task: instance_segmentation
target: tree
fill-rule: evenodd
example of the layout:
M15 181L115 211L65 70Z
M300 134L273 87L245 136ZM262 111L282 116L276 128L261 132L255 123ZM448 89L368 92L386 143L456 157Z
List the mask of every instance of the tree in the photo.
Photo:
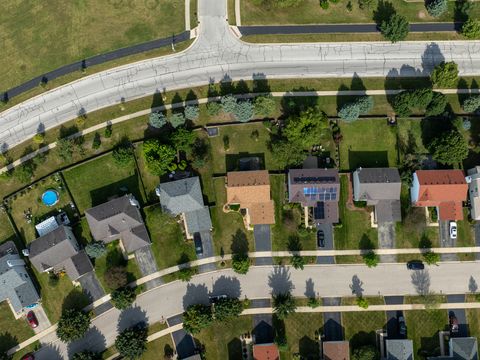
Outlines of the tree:
M286 125L283 130L283 134L289 142L297 144L303 149L308 149L312 146L319 143L319 140L324 131L328 128L328 119L325 113L317 109L311 108L302 112L297 116L291 116L288 120ZM295 150L299 151L300 149Z
M88 243L86 247L85 246L85 251L90 258L95 258L93 259L99 258L105 255L106 253L106 247L104 243L100 241L95 241Z
M452 88L456 87L458 80L458 67L456 63L452 61L453 62L443 62L435 66L431 74L431 80L433 85L438 88Z
M172 141L177 151L181 151L186 152L187 156L191 154L194 143L197 138L196 134L192 131L184 128L178 128L172 135Z
M358 297L356 301L358 306L361 308L366 309L368 308L369 304L368 299L366 299L362 297Z
M111 266L106 273L105 271L104 278L109 287L113 288L115 289L126 285L128 280L127 275L127 273L125 267L121 266Z
M272 95L268 94L270 95L265 95L259 96L255 99L254 106L254 110L255 114L264 117L272 117L275 112L276 108L276 104L275 100Z
M473 18L469 18L463 25L461 31L462 35L469 39L476 39L480 38L480 21Z
M431 0L426 6L426 8L429 14L434 17L439 17L445 13L448 9L448 4L447 0Z
M29 183L34 175L35 167L33 161L29 160L16 167L13 174L21 183Z
M131 304L135 301L136 297L136 292L134 288L128 287L122 287L115 290L111 293L111 300L116 309L123 310L131 306Z
M311 297L308 299L307 306L308 306L312 308L316 308L321 305L320 300L316 297Z
M352 355L352 360L377 360L380 358L380 354L375 346L368 345L358 348L354 349Z
M197 120L199 116L199 108L198 106L190 105L188 106L186 106L184 112L186 120L187 119L193 121Z
M305 261L304 257L303 257L299 255L294 255L291 259L291 264L295 269L299 269L303 270L304 269Z
M428 146L429 150L432 154L432 158L437 161L442 163L451 165L461 163L468 155L468 146L466 141L462 134L461 134L456 130L452 130L441 134L432 141Z
M225 113L228 113L233 114L237 106L237 100L233 95L229 94L230 95L226 95L222 96L220 101L221 103L222 108Z
M425 115L428 116L435 116L443 114L448 103L448 100L446 96L442 93L438 92L434 92L431 100L426 109Z
M428 252L424 252L423 255L425 262L429 265L436 265L440 260L440 255L431 251L426 251Z
M176 154L175 149L169 145L162 144L157 140L149 140L143 143L143 154L146 164L147 168L153 175L160 176L164 175L168 170L169 165L174 161Z
M105 138L110 138L112 135L113 129L112 131L112 127L113 126L109 125L105 128L104 135Z
M250 260L248 256L248 254L234 254L232 257L232 269L237 273L241 274L245 274L248 272L250 264Z
M172 126L175 129L185 124L186 119L183 113L174 113L170 116L169 116L168 120Z
M342 106L338 113L339 116L342 120L350 122L354 121L358 119L360 115L366 114L370 112L374 105L374 99L370 96L363 96L357 98L354 102L348 103Z
M462 107L465 112L470 113L476 112L476 111L480 109L480 95L473 95L464 100Z
M283 320L287 318L291 314L295 313L296 309L296 304L294 299L290 292L282 293L273 296L273 308L275 313L279 319Z
M275 154L274 160L279 168L288 168L296 166L302 164L305 159L307 154L299 149L296 143L285 141L287 140L277 140L270 144L272 152Z
M243 304L239 299L235 298L222 298L215 302L213 310L215 310L213 314L215 319L222 322L230 320L230 319L239 317L243 311Z
M434 94L431 88L422 88L414 90L408 91L403 91L396 95L393 101L393 108L396 114L401 117L408 117L413 111L415 109L422 111L426 109L432 101L432 99Z
M72 360L99 360L101 359L101 355L98 353L86 350L84 351L73 354Z
M252 119L252 118L254 114L254 107L251 101L249 100L245 100L237 103L233 113L236 119L241 122L247 122Z
M99 133L97 132L96 132L92 141L92 149L99 149L101 145L101 137Z
M403 16L398 14L394 14L387 20L385 20L381 23L380 30L382 34L385 38L393 43L404 40L407 36L409 32L409 25L408 20Z
M80 339L86 333L89 328L90 324L90 316L82 311L75 309L67 309L63 311L61 316L58 322L58 325L56 333L59 339L66 343L76 340Z
M72 139L68 138L62 138L57 140L56 145L56 150L59 157L65 162L71 162L72 160L74 149L74 142Z
M182 281L187 282L189 282L196 273L196 270L193 268L189 267L185 267L185 268L180 269L177 273L178 278Z
M152 112L149 116L149 125L155 128L161 128L166 125L167 121L167 120L165 116L162 112Z
M363 259L364 259L366 265L370 268L375 267L378 265L379 259L378 255L373 251L369 251L363 255Z
M131 166L134 161L134 152L132 144L128 140L124 140L116 146L112 153L112 156L116 165L126 168Z
M115 347L120 354L121 355L129 359L136 359L140 358L146 350L147 338L148 334L147 329L138 326L136 327L128 328L122 331L117 337L115 341Z
M44 142L45 134L43 133L39 133L35 134L33 138L33 142L35 142L37 144L42 144Z
M193 334L197 333L201 330L207 327L212 323L213 319L211 308L212 307L201 304L190 305L186 310L183 315L183 327L188 333Z
M216 102L208 102L206 106L208 115L213 116L217 116L222 108L222 106L220 103Z

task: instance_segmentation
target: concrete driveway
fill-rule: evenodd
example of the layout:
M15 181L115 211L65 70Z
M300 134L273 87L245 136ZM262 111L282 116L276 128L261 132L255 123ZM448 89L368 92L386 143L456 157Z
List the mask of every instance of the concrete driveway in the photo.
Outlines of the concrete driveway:
M323 231L324 235L324 239L325 247L319 247L317 242L317 250L334 250L333 225L329 223L327 224L316 224L316 231ZM334 264L335 260L334 256L318 256L317 259L317 264Z
M149 275L158 271L157 265L150 246L145 246L135 252L135 258L140 271L143 276ZM151 289L164 283L161 278L157 278L146 283L145 285L147 289Z
M457 247L456 243L457 243L456 239L452 239L450 236L449 231L449 221L439 221L439 237L440 247ZM458 258L456 254L441 254L441 260L444 261L454 261L458 260Z
M89 298L90 302L92 302L104 296L105 292L98 279L96 276L95 272L92 271L84 275L77 280L80 284L85 295ZM95 309L94 312L97 316L106 311L110 309L112 305L109 301L100 306Z
M387 320L387 324L386 326L388 339L401 339L406 337L399 335L398 318L403 315L403 311L386 311ZM384 299L386 305L404 304L404 296L385 296ZM408 333L408 328L407 331Z
M214 256L213 240L209 231L199 232L201 240L203 251L202 255L198 256L197 255L198 259L207 258ZM216 270L216 266L215 263L209 263L211 264L207 264L199 266L199 272L206 272Z
M35 333L35 334L39 333L48 328L52 325L48 318L42 305L40 304L39 304L32 310L34 313L38 321L38 325L37 327L33 329Z
M474 227L475 244L476 246L480 246L480 222L478 221L476 221ZM478 253L475 253L475 258L476 260L480 260L480 253L476 252Z
M271 232L270 225L254 225L254 233L255 247L255 251L272 251L271 236ZM265 257L263 258L255 258L255 265L272 265L274 260L270 257Z
M465 309L452 309L447 312L449 317L454 315L458 321L459 329L458 333L451 335L457 337L468 337L469 331L467 321L466 313ZM447 302L454 303L465 302L465 294L460 294L458 295L447 295Z
M380 249L391 249L395 248L395 222L384 222L382 223L378 223L378 245ZM396 262L396 255L380 255L380 262Z
M324 328L323 326L324 341L343 341L344 336L341 313L339 312L331 312L329 313L324 313ZM341 304L341 298L336 297L334 298L323 298L323 302L324 306L336 306Z

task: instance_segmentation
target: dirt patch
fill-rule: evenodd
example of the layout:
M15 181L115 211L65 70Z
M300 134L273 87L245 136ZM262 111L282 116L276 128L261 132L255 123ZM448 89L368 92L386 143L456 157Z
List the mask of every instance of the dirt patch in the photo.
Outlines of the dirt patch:
M419 19L423 19L426 18L426 14L424 10L422 10L418 12L417 16Z

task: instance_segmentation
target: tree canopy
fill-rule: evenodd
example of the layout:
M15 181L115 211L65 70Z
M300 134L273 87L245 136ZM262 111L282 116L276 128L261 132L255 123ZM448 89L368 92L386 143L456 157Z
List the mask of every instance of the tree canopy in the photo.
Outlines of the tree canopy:
M240 316L243 310L243 304L239 299L235 298L220 298L214 305L214 314L215 320L220 321L226 321L233 318Z
M209 326L213 320L211 308L212 307L201 304L190 305L186 310L183 315L183 326L186 331L191 334L197 333L201 330Z
M152 127L157 128L161 128L166 125L167 121L166 117L165 116L162 112L152 112L149 116L149 123Z
M122 331L117 337L115 341L115 346L118 352L123 356L130 359L139 359L143 354L146 350L147 338L148 334L147 329L142 328L137 326L137 327L128 328Z
M82 311L75 309L68 309L63 311L58 323L57 331L56 331L58 338L64 342L69 342L80 339L86 333L89 328L90 324L90 316Z
M189 155L191 154L194 143L197 138L196 134L192 131L184 128L179 128L173 133L171 137L173 144L178 151L182 151Z
M89 257L94 258L99 258L105 255L106 253L106 248L105 244L101 241L93 241L89 243L85 246L85 251Z
M174 161L176 154L175 149L169 145L160 143L158 140L149 140L143 143L143 153L146 164L147 169L154 175L159 176L166 174L170 165Z
M480 109L480 95L473 95L465 99L462 105L463 110L468 113L472 113Z
M127 167L131 166L134 161L134 153L132 144L128 141L126 140L121 143L113 150L112 155L113 158L116 164L121 167Z
M380 354L375 346L367 345L354 349L352 355L352 360L377 360L380 358Z
M437 65L434 69L431 74L431 80L434 86L438 88L453 88L457 86L458 78L458 65L454 61L450 62L443 62Z
M127 308L131 306L131 304L135 301L136 297L136 292L134 288L128 287L122 287L115 290L111 293L111 300L115 308L122 310Z
M407 19L403 16L395 13L389 19L382 22L380 26L380 30L382 34L385 38L393 43L404 40L407 36L409 32L409 24Z
M99 360L101 359L101 355L98 353L86 350L84 351L73 354L72 360Z
M480 21L472 18L470 18L463 24L461 32L464 36L469 39L476 39L480 38Z
M448 9L448 1L446 0L431 0L426 6L426 8L429 14L434 17L438 17L444 14Z
M291 314L295 313L296 307L295 300L290 292L285 292L287 293L282 293L273 295L273 305L274 311L278 318L282 320L286 318Z
M454 165L459 163L463 161L468 155L468 146L466 141L462 134L461 134L456 130L451 130L451 131L443 133L438 136L429 144L428 148L432 154L432 158L437 161L446 164Z
M288 120L286 125L282 133L289 142L297 145L301 148L295 151L299 151L303 149L308 149L312 146L319 143L323 131L328 128L328 119L325 113L315 108L311 108L302 112L298 115L291 116Z
M264 117L269 117L273 115L275 111L276 107L276 103L274 98L270 95L261 95L263 96L259 96L255 99L254 106L254 110L255 114Z

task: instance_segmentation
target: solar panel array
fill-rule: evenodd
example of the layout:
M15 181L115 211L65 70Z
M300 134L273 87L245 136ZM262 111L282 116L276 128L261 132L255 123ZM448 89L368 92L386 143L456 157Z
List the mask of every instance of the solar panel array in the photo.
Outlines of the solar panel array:
M305 187L304 188L304 195L307 199L317 201L323 201L336 200L337 198L337 188L333 187L327 188Z
M294 179L293 179L295 183L331 183L336 181L336 178L334 177L328 177L324 176L326 177L294 177Z

